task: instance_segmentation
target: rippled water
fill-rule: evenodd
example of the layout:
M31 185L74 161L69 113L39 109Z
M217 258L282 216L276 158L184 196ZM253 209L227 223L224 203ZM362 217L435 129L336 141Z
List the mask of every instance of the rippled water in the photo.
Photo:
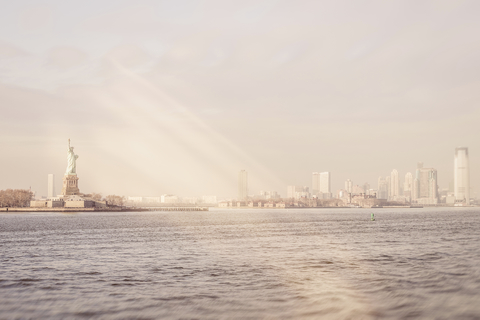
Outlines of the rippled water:
M476 208L424 209L399 209L213 210L209 212L36 214L0 214L0 319L24 318L175 319L404 319L410 318L435 319L480 319L480 211ZM370 212L376 213L376 222L370 221Z

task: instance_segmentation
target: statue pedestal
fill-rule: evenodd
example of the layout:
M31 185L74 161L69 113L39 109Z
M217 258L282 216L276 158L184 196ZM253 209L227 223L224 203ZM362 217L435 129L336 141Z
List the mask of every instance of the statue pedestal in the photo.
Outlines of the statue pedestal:
M79 178L75 175L65 175L63 178L63 182L62 195L77 195L81 192L79 192L78 183Z

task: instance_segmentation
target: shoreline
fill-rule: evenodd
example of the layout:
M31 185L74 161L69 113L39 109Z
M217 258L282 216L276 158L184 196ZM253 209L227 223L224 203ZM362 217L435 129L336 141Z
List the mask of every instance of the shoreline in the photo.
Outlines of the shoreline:
M210 211L210 207L165 207L143 208L134 208L130 207L126 208L73 208L50 208L12 207L0 207L0 213L24 213L47 212L106 212L167 212L165 211L174 212L201 211ZM213 210L247 210L252 209L257 210L272 209L276 210L295 209L343 209L411 209L436 208L473 208L478 206L419 206L386 206L382 207L281 207L283 208L269 207L212 207Z
M67 208L63 207L51 208L41 207L37 208L27 207L0 207L0 213L15 213L22 212L26 213L33 212L137 212L160 211L209 211L209 207L169 207L147 208L130 208L132 207L124 208L72 208Z

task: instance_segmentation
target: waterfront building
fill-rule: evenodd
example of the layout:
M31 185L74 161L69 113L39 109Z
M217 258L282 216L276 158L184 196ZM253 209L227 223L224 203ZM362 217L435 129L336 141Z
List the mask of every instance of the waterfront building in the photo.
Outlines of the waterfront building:
M422 204L438 204L438 195L437 170L433 168L424 168L422 162L419 162L417 166L416 175L414 182L414 199L417 203Z
M349 179L347 179L345 183L345 189L347 193L352 193L353 191L353 182Z
M180 202L186 204L197 204L199 202L199 198L197 197L183 197Z
M51 198L55 197L54 176L55 178L54 174L48 174L47 189L47 199L51 199Z
M355 195L364 194L365 192L365 190L363 186L355 185L352 190L352 194L357 194Z
M454 193L456 201L465 201L468 205L470 202L470 194L469 171L469 162L468 147L458 147L455 149L454 168Z
M313 195L317 195L320 191L320 173L318 172L313 172L312 175L312 193Z
M267 200L272 199L279 199L280 197L280 195L275 191L266 191L264 195L265 195L265 199Z
M287 189L287 198L299 199L304 198L310 198L309 187L303 186L288 186Z
M419 181L418 196L418 198L424 198L428 197L429 191L429 183L428 170L425 170L425 168L423 168L423 163L419 162L417 168L416 173L416 177Z
M207 196L209 195L206 195L202 196L202 202L205 203L213 204L217 203L217 197L213 195Z
M320 199L331 199L332 197L332 193L323 193L321 192L319 193L317 198Z
M403 194L409 201L412 197L413 189L413 185L414 181L413 180L413 176L411 172L408 172L405 176L404 187Z
M138 205L145 204L152 204L164 202L162 201L162 197L152 197L132 196L127 196L126 199L127 202L130 203Z
M436 170L432 170L431 172L430 170L429 187L429 199L434 200L435 200L436 203L438 203L438 191L437 176L437 172Z
M371 188L369 183L367 182L366 182L363 187L363 188L367 194L367 190L370 190Z
M447 194L447 196L445 198L445 203L448 205L454 205L455 203L455 196L452 194Z
M391 173L390 178L390 188L389 199L392 200L396 200L397 197L398 199L399 193L399 177L398 172L395 168Z
M267 191L261 190L259 195L255 195L254 198L254 199L259 200L265 200L276 199L280 198L280 195L275 191Z
M127 202L135 203L139 204L137 203L142 203L143 201L143 197L137 196L129 196L126 198Z
M340 190L337 190L337 198L339 199L348 198L348 194L346 190L342 189L338 189Z
M320 192L323 194L330 194L331 196L331 183L330 172L323 172L319 174L320 178Z
M420 186L419 179L417 178L415 178L413 183L412 196L412 201L416 201L419 197L419 192Z
M146 203L152 203L150 204L159 203L163 202L160 200L163 198L159 197L142 197L142 201Z
M243 200L247 199L248 195L248 175L247 171L243 170L242 169L239 173L238 178L238 200Z
M388 185L386 179L384 179L381 175L378 179L378 189L377 198L380 199L384 199L384 200L388 199Z
M175 195L167 194L163 194L165 195L161 195L160 200L161 203L179 203L180 201L179 197Z
M378 192L379 191L372 188L368 188L370 189L365 189L365 192L366 196L374 197L378 198L377 196Z

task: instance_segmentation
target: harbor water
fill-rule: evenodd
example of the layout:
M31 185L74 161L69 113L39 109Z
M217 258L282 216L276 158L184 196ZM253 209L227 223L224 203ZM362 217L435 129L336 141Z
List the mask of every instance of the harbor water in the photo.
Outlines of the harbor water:
M0 213L0 319L480 319L480 208L352 209L229 209L200 212L46 213ZM376 221L370 220L373 211Z

